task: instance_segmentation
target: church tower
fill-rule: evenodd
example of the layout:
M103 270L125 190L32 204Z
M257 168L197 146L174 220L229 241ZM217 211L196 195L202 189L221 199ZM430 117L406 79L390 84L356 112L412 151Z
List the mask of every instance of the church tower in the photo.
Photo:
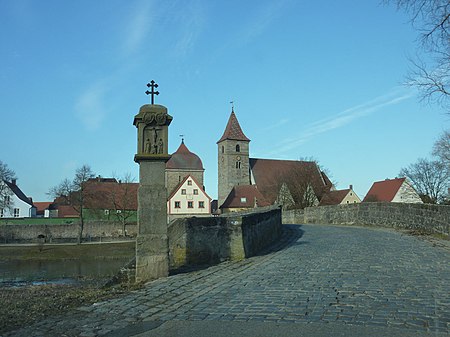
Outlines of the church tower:
M217 143L218 145L218 206L220 207L223 203L234 186L241 185L250 185L249 168L249 144L250 140L246 137L241 128L238 121L233 108L224 132L222 136Z

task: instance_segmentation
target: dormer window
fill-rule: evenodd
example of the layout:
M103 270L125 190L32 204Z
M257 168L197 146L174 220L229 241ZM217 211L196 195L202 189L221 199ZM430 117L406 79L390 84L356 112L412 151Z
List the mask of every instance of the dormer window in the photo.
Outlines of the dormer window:
M240 152L240 146L238 143L236 146L236 152Z

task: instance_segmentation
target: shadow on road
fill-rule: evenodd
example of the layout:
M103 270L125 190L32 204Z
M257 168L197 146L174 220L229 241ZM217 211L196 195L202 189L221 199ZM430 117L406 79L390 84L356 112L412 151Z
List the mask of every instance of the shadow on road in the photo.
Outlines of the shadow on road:
M260 256L265 255L283 250L295 245L304 244L309 243L303 241L299 243L299 240L303 235L305 231L301 227L301 225L282 225L282 233L280 239L272 245L259 253L255 256Z

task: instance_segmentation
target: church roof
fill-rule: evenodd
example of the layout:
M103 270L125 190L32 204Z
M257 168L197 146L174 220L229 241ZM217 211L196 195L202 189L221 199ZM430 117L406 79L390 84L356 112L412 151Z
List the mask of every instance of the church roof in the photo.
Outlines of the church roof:
M319 168L315 162L311 161L278 160L250 158L249 162L253 178L260 191L268 202L273 204L277 199L279 190L282 183L286 183L288 188L291 190L298 180L306 177L319 201L324 194L331 190L332 184L324 172L321 172Z
M204 170L203 165L201 159L195 154L190 151L189 150L184 143L184 139L176 151L176 152L172 154L171 158L169 160L166 164L166 169L179 169L200 170Z
M250 139L246 137L241 128L236 116L234 112L234 110L232 110L231 114L224 132L222 136L217 143L227 139L230 140L246 141L250 141Z

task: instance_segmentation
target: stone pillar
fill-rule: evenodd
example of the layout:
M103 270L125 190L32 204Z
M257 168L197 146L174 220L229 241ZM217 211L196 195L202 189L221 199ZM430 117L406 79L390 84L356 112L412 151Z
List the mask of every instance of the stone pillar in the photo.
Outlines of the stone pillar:
M139 166L138 213L137 219L138 229L136 241L136 282L144 282L162 277L168 276L169 268L167 225L167 192L165 184L165 170L166 162L171 158L168 154L168 127L172 118L167 112L167 108L161 105L148 104L141 107L134 119L134 124L138 130L137 152L135 159Z

